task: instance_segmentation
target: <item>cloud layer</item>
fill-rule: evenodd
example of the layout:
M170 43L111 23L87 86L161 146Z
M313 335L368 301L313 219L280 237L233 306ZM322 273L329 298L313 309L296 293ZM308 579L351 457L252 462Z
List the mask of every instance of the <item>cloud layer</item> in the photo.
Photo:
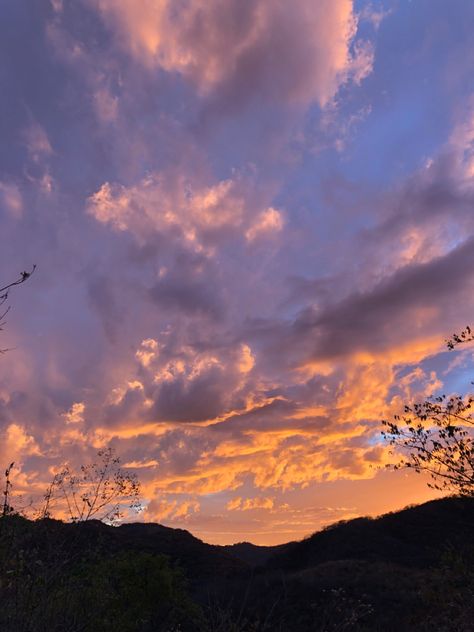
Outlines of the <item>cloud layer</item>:
M225 2L213 1L43 0L32 9L24 2L8 2L0 29L0 49L7 60L0 123L5 145L0 157L0 209L4 242L0 256L4 281L36 262L36 276L15 292L1 346L15 348L0 361L0 451L4 464L16 461L15 490L39 496L62 463L87 464L101 446L112 445L143 483L146 510L140 518L188 528L208 541L276 543L302 536L334 520L387 510L429 497L423 481L381 470L389 457L380 436L380 419L400 410L404 402L442 389L461 390L470 383L471 351L446 355L443 339L472 320L474 274L473 95L469 92L472 52L467 6L448 9L445 3L402 3L396 8L342 0Z

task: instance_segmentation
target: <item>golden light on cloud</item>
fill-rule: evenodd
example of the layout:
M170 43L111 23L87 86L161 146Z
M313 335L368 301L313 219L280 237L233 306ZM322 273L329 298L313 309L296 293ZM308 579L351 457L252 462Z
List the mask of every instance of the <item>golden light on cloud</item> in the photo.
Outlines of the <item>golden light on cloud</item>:
M0 358L0 452L5 463L15 460L19 491L42 495L52 474L66 461L76 467L92 461L100 447L113 446L125 466L141 478L147 510L140 520L160 520L222 542L246 536L262 543L298 537L339 518L392 509L430 497L420 481L383 471L389 457L380 422L432 394L470 389L472 350L446 351L445 339L471 321L474 310L474 122L470 47L457 30L470 20L450 18L459 10L439 2L430 15L410 1L384 12L367 0L185 0L85 0L76 4L54 0L32 12L6 10L12 33L32 33L25 48L22 38L0 38L5 50L4 125L0 201L3 240L0 255L6 284L16 270L38 266L31 283L13 290L0 347L13 350ZM443 38L433 37L437 24L443 24ZM403 40L403 56L392 44Z
M241 511L248 511L258 509L264 509L269 510L273 509L274 505L274 501L272 498L264 497L248 498L244 499L240 497L235 498L227 503L227 509L230 511L238 510Z

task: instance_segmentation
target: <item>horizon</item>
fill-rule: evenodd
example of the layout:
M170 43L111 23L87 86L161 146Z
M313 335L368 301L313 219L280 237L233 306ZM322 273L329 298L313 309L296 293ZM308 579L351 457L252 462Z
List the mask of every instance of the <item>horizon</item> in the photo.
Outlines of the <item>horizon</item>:
M437 0L296 0L290 5L283 0L189 0L175 5L169 0L6 0L0 21L1 81L0 213L3 231L0 287L37 265L31 280L10 292L0 348L10 350L0 357L0 469L15 461L12 477L15 494L38 498L66 461L75 469L94 460L97 450L109 445L141 483L144 510L136 519L187 530L209 544L251 543L268 546L302 539L327 525L360 516L375 516L440 497L422 474L385 468L394 459L381 435L383 421L402 411L404 404L442 393L468 393L474 375L472 346L448 351L445 340L472 322L474 302L474 87L472 83L474 3Z

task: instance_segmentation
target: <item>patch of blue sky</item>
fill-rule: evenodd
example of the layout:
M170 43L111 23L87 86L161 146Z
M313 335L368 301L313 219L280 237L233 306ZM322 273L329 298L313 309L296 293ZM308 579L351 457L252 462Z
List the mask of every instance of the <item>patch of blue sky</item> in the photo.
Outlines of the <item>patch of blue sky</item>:
M429 158L437 153L447 139L448 130L447 121L442 126L428 116L424 98L416 99L408 95L402 99L391 103L389 107L374 108L367 120L362 124L356 141L351 145L350 156L340 161L340 170L349 178L372 183L381 188L396 183L424 165ZM377 156L377 160L367 160L367 156Z
M466 350L461 357L455 353L447 351L430 357L421 362L418 366L421 370L420 376L411 381L411 390L414 392L425 390L425 386L433 371L442 383L442 386L429 395L453 394L455 393L464 394L473 391L471 383L474 379L474 359L472 353ZM395 381L389 391L387 398L389 400L396 395L400 394L399 383L413 372L414 367L410 365L401 367L397 374Z
M380 430L369 436L366 442L368 446L376 447L377 446L383 445L387 442L386 441L382 435L383 427L381 424L380 429Z

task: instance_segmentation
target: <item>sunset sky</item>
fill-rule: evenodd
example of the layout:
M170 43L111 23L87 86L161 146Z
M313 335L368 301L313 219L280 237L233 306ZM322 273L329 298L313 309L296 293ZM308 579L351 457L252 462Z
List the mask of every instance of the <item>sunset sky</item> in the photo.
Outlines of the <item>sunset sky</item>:
M139 519L187 529L207 542L274 544L302 537L333 521L397 509L433 497L423 477L384 469L390 459L380 434L382 420L400 411L404 402L439 392L467 391L474 375L471 349L447 352L444 339L474 320L474 1L457 0L3 0L0 9L0 152L1 286L36 264L35 276L10 294L11 308L0 345L14 349L0 357L0 467L16 461L15 489L28 495L40 493L62 463L87 464L101 446L111 445L142 482L145 510Z

